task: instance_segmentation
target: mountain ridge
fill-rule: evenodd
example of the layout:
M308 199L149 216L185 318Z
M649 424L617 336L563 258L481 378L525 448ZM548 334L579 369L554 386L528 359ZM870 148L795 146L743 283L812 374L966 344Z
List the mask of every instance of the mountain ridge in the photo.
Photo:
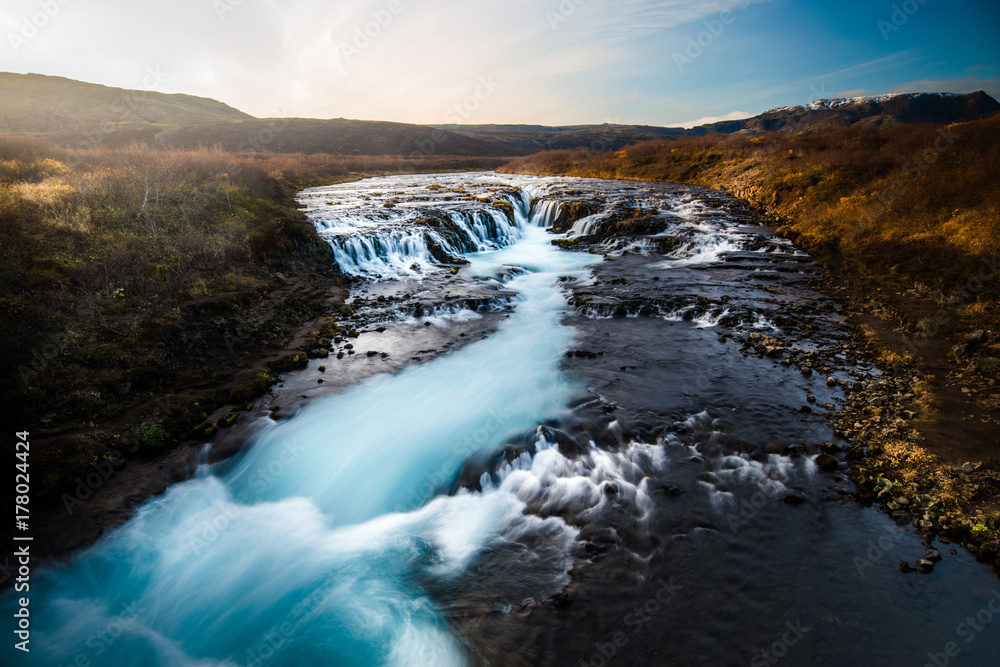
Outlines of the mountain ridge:
M981 119L1000 112L1000 103L983 91L968 93L894 93L864 97L820 99L806 105L778 107L749 118L723 121L690 128L629 124L591 124L548 126L529 124L418 124L352 119L258 118L211 98L124 89L39 74L0 73L0 133L34 135L65 146L107 145L120 147L134 141L169 148L187 149L217 145L228 151L353 155L392 155L409 156L442 155L515 157L553 149L589 148L596 151L615 150L648 140L736 133L755 135L776 131L806 133L832 127L856 124L876 128L902 123L950 123Z

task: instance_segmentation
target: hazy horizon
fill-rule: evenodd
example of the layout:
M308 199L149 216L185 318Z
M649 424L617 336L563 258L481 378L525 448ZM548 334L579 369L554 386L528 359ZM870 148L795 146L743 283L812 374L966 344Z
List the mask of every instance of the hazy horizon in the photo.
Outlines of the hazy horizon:
M436 0L376 0L337 6L310 0L250 4L239 0L187 0L138 6L101 0L79 4L66 0L12 0L0 13L6 44L0 70L61 76L109 86L211 97L258 117L350 118L428 124L522 124L567 125L608 123L683 126L749 116L780 106L807 103L819 97L850 97L895 92L985 92L1000 97L1000 59L990 31L1000 23L1000 8L986 2L972 2L959 14L950 6L918 0L869 4L854 0L834 6L790 0L637 0L621 6L606 0L563 0L462 5Z

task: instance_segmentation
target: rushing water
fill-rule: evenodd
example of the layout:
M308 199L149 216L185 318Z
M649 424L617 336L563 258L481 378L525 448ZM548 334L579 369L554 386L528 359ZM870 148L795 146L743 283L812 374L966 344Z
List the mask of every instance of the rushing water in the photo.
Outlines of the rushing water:
M903 579L893 563L921 548L918 538L845 497L843 475L825 476L814 465L817 441L833 437L819 418L793 417L807 387L823 401L836 400L835 391L811 387L797 372L737 351L716 330L777 332L781 303L820 298L805 287L809 260L785 242L735 222L686 188L589 181L457 175L385 178L306 191L301 199L347 275L387 280L400 295L386 321L404 339L433 324L442 329L499 310L511 293L513 309L489 335L436 359L317 397L287 420L263 420L246 450L141 506L132 519L63 566L42 572L32 581L32 665L290 665L639 664L773 664L796 649L786 664L918 664L956 638L955 626L986 603L994 578L965 554L956 554L929 577ZM546 227L580 190L601 201L657 210L680 241L666 257L647 257L653 239L606 246L605 256L555 249ZM986 664L999 641L985 630L962 648L965 664ZM802 345L823 346L840 335L833 317ZM380 361L361 354L327 362L331 372ZM761 455L757 450L770 441L803 443L795 453ZM589 234L604 218L600 212L578 222L569 235ZM748 282L766 279L768 292ZM782 502L791 492L802 506Z

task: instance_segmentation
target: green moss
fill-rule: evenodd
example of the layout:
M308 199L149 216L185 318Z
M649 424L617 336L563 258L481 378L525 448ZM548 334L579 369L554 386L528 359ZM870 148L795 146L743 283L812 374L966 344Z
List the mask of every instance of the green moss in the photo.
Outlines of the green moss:
M268 369L261 369L261 370L248 374L235 382L230 391L229 401L235 404L241 404L251 401L259 396L263 395L274 381L271 377L270 373Z
M238 420L240 416L240 412L234 411L225 417L219 420L217 424L219 428L228 428L234 425Z
M140 424L134 431L134 436L143 447L153 449L159 448L166 444L168 439L169 435L162 421L157 421L149 420Z

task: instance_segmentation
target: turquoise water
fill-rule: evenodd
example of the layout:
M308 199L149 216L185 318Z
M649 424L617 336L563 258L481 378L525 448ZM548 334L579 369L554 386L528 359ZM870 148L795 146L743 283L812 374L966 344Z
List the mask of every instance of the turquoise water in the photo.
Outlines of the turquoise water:
M498 448L508 438L564 414L572 388L558 368L573 332L559 323L565 301L555 281L593 261L592 256L557 251L544 230L528 226L516 246L474 256L470 272L488 276L503 264L521 264L531 272L513 278L508 285L519 293L516 311L496 334L436 361L390 376L382 376L309 405L294 418L268 425L246 452L214 472L207 470L142 506L129 522L77 556L69 566L40 574L33 586L35 623L32 658L38 664L190 665L282 665L467 664L466 651L445 624L420 582L446 588L482 550L530 532L544 534L558 552L569 553L576 531L558 519L524 516L525 501L504 487L435 498L433 493L452 479L469 453ZM549 583L558 592L570 563L568 554Z

